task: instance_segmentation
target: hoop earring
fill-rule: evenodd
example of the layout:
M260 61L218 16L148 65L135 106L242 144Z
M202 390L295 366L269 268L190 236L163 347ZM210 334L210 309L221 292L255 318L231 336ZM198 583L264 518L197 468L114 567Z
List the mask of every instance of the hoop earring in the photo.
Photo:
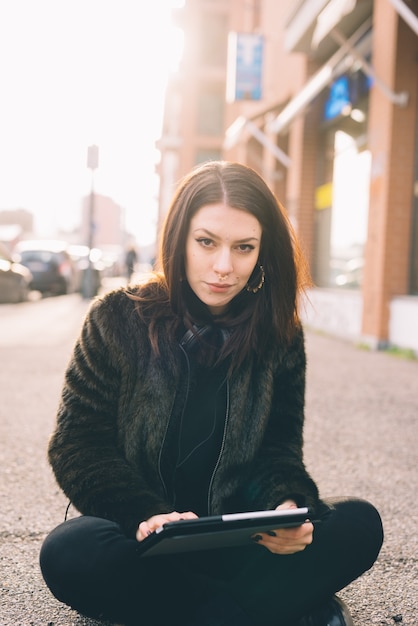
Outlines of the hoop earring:
M256 293L263 287L265 280L265 274L264 269L262 265L258 265L261 273L260 280L257 286L255 287L251 287L247 282L246 290L255 294Z

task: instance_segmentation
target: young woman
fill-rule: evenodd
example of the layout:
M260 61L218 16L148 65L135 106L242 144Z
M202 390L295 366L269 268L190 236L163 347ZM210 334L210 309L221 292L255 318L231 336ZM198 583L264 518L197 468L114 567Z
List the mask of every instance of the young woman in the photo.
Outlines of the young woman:
M59 484L82 516L64 522L46 538L40 555L44 579L55 597L85 615L131 625L234 626L349 626L352 622L347 607L334 595L374 564L383 540L380 516L372 505L360 499L321 501L316 484L305 469L302 450L306 364L303 333L296 304L309 279L294 234L281 206L257 172L237 163L209 162L193 170L179 185L167 216L161 242L160 271L144 284L106 294L92 303L67 370L55 429L49 444L49 459ZM140 559L137 547L148 534L167 521L223 513L304 506L310 506L321 523L314 526L309 520L298 527L257 534L253 545Z

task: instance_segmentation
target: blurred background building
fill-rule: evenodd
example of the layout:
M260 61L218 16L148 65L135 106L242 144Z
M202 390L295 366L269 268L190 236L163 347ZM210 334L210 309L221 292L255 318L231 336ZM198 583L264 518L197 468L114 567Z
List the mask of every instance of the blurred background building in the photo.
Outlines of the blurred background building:
M11 253L15 245L24 235L33 231L33 215L28 211L24 209L14 209L12 210L8 210L0 211L0 243Z
M100 248L111 245L124 247L127 235L124 230L124 222L123 209L112 198L96 193L94 195L94 215L92 216L93 222L93 245ZM92 197L88 196L83 199L81 214L80 237L82 242L87 242L89 238L91 198Z
M260 172L288 211L308 258L315 284L302 315L310 326L379 348L389 344L418 351L418 138L417 115L418 85L418 0L186 0L183 8L176 11L177 22L184 31L184 55L178 72L173 75L167 88L162 136L157 145L161 153L160 165L159 224L163 220L175 183L196 164L209 159L239 160Z

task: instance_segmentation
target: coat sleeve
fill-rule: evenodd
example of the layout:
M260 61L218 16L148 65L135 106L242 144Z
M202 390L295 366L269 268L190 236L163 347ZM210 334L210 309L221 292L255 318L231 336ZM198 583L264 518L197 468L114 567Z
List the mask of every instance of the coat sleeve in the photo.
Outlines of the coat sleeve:
M169 506L163 499L149 489L138 473L126 460L118 440L117 421L118 409L127 367L126 351L129 347L130 324L134 311L129 305L126 296L122 307L118 301L119 296L94 303L86 318L67 369L59 406L55 430L49 440L48 457L58 484L77 509L83 514L106 518L119 523L128 535L134 536L138 523L152 515L170 510Z
M316 484L306 470L303 459L303 439L306 363L303 329L300 328L292 343L281 358L273 379L273 395L268 423L260 449L247 474L243 487L246 505L252 509L272 509L285 500L292 499L300 506L308 506L315 510L319 502L319 496Z

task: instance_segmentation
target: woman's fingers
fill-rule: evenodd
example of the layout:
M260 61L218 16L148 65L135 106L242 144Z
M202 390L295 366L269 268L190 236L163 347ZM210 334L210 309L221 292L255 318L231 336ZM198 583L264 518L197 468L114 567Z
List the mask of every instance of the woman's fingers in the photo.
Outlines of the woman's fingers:
M176 511L164 514L160 514L153 516L139 524L138 529L136 535L136 540L141 541L146 537L160 527L166 523L176 521L183 519L192 519L197 517L197 515L190 511L180 513Z
M304 550L313 541L313 526L311 522L306 522L300 526L291 528L282 528L266 533L260 533L252 537L256 542L270 550L272 552L278 554L292 554L296 552Z

